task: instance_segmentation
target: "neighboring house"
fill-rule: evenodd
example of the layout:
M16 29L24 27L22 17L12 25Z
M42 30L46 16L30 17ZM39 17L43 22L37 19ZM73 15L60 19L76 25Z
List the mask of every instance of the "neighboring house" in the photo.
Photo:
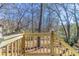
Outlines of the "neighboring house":
M4 40L3 37L3 25L0 24L0 43Z
M0 24L3 25L3 35L5 35L15 32L16 24L14 21L8 20L0 20Z

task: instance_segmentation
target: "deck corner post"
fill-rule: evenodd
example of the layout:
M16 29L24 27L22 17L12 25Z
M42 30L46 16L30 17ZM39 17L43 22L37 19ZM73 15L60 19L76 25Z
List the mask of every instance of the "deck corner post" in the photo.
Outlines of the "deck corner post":
M20 51L22 51L22 55L25 56L25 34L23 34L23 36L21 46L22 50Z
M54 53L54 31L51 31L51 38L50 42L51 48L51 56L52 56L56 55Z

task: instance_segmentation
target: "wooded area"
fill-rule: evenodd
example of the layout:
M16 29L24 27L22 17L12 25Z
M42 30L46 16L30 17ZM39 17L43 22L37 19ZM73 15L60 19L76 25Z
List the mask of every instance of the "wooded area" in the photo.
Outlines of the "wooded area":
M78 42L79 38L79 16L78 18L79 14L79 4L76 3L75 5L75 3L71 4L65 4L67 3L63 4L64 3L59 4L55 3L51 4L39 3L41 4L31 3L32 4L28 3L28 4L23 3L23 4L21 3L17 4L19 3L14 4L16 3L11 3L9 4L5 3L3 4L4 3L0 4L0 24L4 26L3 29L4 35L8 34L19 33L24 31L31 32L49 32L53 29L56 32L62 37L63 37L66 42L72 46L76 43ZM38 41L39 43L39 40Z

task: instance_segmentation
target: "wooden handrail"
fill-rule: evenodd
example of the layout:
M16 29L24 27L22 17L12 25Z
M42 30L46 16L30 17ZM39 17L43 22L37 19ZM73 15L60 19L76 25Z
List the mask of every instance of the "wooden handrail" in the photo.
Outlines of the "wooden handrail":
M72 53L73 54L76 56L79 56L79 52L78 54L75 49L68 45L64 40L60 40L61 44L64 45L65 48L69 49Z
M50 33L32 33L28 32L30 33L25 33L26 36L32 36L30 37L36 36L40 36L41 37L46 36L50 36Z
M22 38L23 36L24 35L20 35L16 36L13 37L9 38L8 39L8 40L3 41L5 42L0 43L0 48L5 46L13 42Z
M23 33L21 34L14 35L10 37L7 37L9 38L4 37L4 41L7 40L15 38L23 35Z
M78 54L75 49L69 45L67 45L69 44L65 42L64 39L63 39L55 33L54 34L57 39L58 39L61 44L62 45L66 48L70 50L68 51L71 51L73 55L78 56L79 56L79 52Z
M21 45L23 44L22 40L23 42L23 34L19 35L17 35L13 37L9 38L8 39L8 40L3 41L0 45L0 55L3 56L5 56L3 55L4 53L6 57L8 55L12 56L15 55L13 56L18 55L22 55L22 52L21 51L23 50ZM5 49L5 50L4 51L4 49Z

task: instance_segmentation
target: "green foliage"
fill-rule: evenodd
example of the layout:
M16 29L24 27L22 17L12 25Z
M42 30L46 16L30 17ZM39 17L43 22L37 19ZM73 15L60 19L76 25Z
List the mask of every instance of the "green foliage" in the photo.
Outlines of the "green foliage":
M71 24L70 31L70 39L66 38L66 36L62 27L63 26L60 26L59 31L60 32L62 33L60 33L62 38L64 38L65 42L66 42L70 45L73 46L76 42L77 44L77 38L76 31L77 33L76 28L76 26L75 23Z

